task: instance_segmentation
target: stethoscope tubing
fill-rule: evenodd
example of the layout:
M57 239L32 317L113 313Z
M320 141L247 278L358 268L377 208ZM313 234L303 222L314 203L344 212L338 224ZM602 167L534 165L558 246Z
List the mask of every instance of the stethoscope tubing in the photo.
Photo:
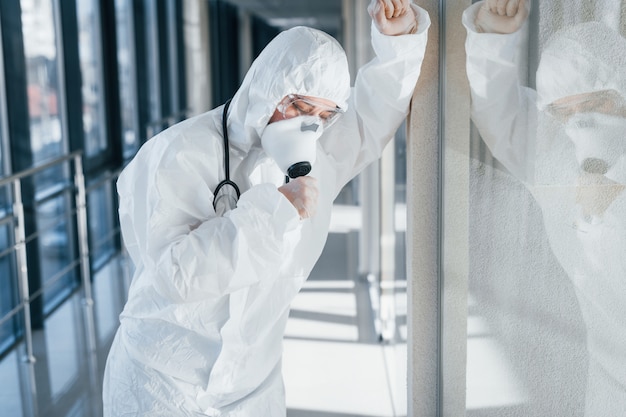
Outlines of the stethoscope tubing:
M235 182L231 181L229 173L230 172L229 165L229 142L227 124L227 118L228 110L232 99L229 99L224 106L222 117L222 123L224 146L224 175L225 179L220 182L217 186L214 193L214 200L213 204L215 209L216 199L217 195L221 188L227 185L232 186L235 190L238 200L240 196L240 192L239 188Z

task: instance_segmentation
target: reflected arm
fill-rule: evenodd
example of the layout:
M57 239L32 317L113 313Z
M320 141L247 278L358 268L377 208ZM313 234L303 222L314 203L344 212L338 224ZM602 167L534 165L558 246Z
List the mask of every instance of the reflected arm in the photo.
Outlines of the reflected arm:
M476 14L482 3L476 3L465 11L462 21L468 32L466 43L467 63L466 70L469 81L472 101L471 116L485 142L495 157L517 178L524 181L532 179L537 112L535 91L525 87L521 81L521 66L525 61L521 55L524 51L523 42L526 37L527 26L511 34L479 33L474 24Z

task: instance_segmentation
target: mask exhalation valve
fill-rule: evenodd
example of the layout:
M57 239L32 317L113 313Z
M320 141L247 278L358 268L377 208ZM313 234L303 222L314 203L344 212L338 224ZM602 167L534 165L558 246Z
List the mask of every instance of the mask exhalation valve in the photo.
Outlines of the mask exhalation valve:
M287 171L288 176L293 179L298 177L305 176L311 171L311 164L307 161L301 161L303 162L298 162L290 166Z

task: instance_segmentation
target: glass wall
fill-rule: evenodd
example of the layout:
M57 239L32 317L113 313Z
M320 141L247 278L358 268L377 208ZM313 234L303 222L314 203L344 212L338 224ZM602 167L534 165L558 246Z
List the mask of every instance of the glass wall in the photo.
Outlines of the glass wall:
M25 242L16 242L17 209L14 204L18 194L12 192L11 184L0 186L0 385L7 388L0 407L11 415L100 415L100 376L104 363L96 354L103 354L112 338L127 287L118 263L110 262L119 251L120 240L116 206L115 179L124 162L132 157L146 137L149 107L147 67L145 52L158 50L165 61L154 61L151 65L164 67L163 74L174 74L176 83L150 80L169 101L173 112L185 108L184 66L178 56L182 41L180 2L146 2L147 9L134 1L70 0L0 1L0 179L32 169L38 172L20 178L24 216ZM76 172L85 174L86 207L77 198ZM84 168L78 171L71 158L42 169L57 158L67 158L70 152L80 152ZM78 249L85 236L90 244L87 262ZM86 208L87 234L80 234L83 224L79 215ZM27 281L30 298L17 294ZM96 329L94 316L105 318L103 326ZM157 36L160 24L170 36ZM169 16L166 24L157 20L160 15ZM91 284L100 293L91 295ZM21 271L29 272L22 281Z
M163 128L162 118L164 117L163 110L161 83L161 73L166 70L160 67L161 51L159 43L158 15L157 4L150 0L144 1L147 20L145 20L146 55L144 59L147 61L147 87L149 103L149 108L150 126L147 135L149 137L158 132Z
M20 4L27 84L30 142L32 165L36 165L64 154L68 148L66 121L64 113L65 106L64 85L62 60L59 35L60 31L59 10L54 0L43 1L22 0ZM35 214L34 223L39 229L36 242L38 249L30 254L39 253L39 268L32 271L31 290L36 297L41 296L40 288L43 292L43 313L51 311L76 284L76 274L68 266L72 260L73 250L70 237L72 230L65 213L72 208L68 193L63 190L66 186L69 173L66 166L62 164L41 172L34 177L33 182L35 202L33 202ZM42 275L40 280L34 279L35 275ZM31 234L32 230L27 230L27 234Z
M441 328L432 337L438 344L438 386L437 415L480 417L534 416L613 416L626 414L626 316L623 308L626 297L626 106L626 18L623 1L532 1L448 2L434 14L441 10L437 67L440 79L427 79L443 93L435 111L441 140L439 175L440 192L438 257L439 303L434 306ZM413 307L414 331L423 326L417 321L428 317ZM414 335L414 354L428 344ZM422 299L423 286L411 292L417 301ZM413 397L414 407L418 408L419 397ZM424 183L424 178L413 177L413 181ZM415 283L424 283L421 277L414 277Z
M120 100L123 154L124 160L132 157L137 150L140 144L139 135L139 110L137 104L137 76L135 60L133 13L131 0L115 0L115 6L117 45L118 76Z
M87 196L87 202L88 212L90 220L89 225L90 249L93 268L99 270L117 251L116 239L118 234L116 223L117 210L115 206L114 190L113 183L107 180L108 173L104 174L102 183L96 183Z
M106 150L107 146L107 141L105 120L103 87L104 79L102 69L102 43L100 25L101 19L99 9L99 2L95 0L82 0L77 2L78 39L80 66L80 71L82 82L83 117L84 143L85 157L89 158Z
M17 289L12 278L14 271L13 258L10 254L9 249L12 245L13 240L12 231L12 222L8 220L11 209L8 196L10 191L7 186L0 186L0 289L0 318L14 308L18 301ZM6 100L6 92L4 83L3 58L2 48L0 43L0 177L9 171L9 159L7 135ZM12 344L17 336L18 330L16 317L0 323L0 352L4 351L6 347Z
M3 288L0 292L0 316L3 316L11 311L18 303L18 296L16 284L12 278L14 275L14 267L13 258L8 250L12 245L12 230L10 225L4 224L0 228L0 288ZM0 324L0 352L4 351L7 347L11 345L19 335L19 330L17 324L17 317L14 316Z
M44 199L37 207L38 244L39 262L42 273L42 285L44 289L44 314L48 313L62 302L77 285L77 270L73 264L78 255L75 243L72 237L75 233L75 229L71 215L72 209L72 194L68 191L61 191Z
M30 119L31 146L35 163L61 155L67 148L67 143L63 136L62 95L61 91L62 85L58 49L57 28L59 24L54 0L21 0L22 25L27 72L28 92L28 107Z

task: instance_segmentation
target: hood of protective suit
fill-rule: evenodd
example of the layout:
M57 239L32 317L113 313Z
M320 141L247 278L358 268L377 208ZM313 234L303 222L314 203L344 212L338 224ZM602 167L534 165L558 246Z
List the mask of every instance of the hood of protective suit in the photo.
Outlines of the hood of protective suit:
M280 33L270 42L252 64L236 94L233 98L229 111L228 119L229 139L232 147L245 153L254 145L260 146L260 138L265 127L280 101L288 94L296 94L324 98L332 101L345 111L350 93L350 75L346 55L340 44L333 38L324 32L306 27L296 27Z
M542 54L536 77L540 104L541 109L556 100L568 96L604 90L616 90L622 97L626 96L626 40L616 32L601 22L588 22L565 29L556 33L546 46Z

